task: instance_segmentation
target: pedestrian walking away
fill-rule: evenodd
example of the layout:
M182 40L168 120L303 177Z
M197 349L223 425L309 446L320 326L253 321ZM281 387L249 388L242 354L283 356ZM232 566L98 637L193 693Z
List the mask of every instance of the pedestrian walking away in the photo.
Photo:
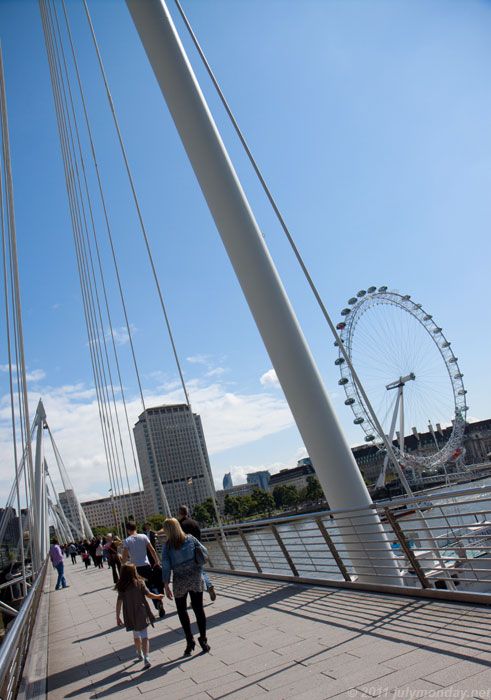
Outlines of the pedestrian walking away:
M68 553L71 555L72 565L77 563L76 562L77 549L74 543L70 543L68 547Z
M147 586L155 595L159 592L152 584L152 569L158 565L158 557L156 552L146 535L138 534L136 523L130 521L126 525L128 537L123 540L123 545L122 564L126 563L129 558L136 567L139 575L145 580ZM165 615L165 610L161 599L158 600L154 599L154 604L159 613L160 618ZM152 560L153 564L150 564L149 558Z
M118 582L121 566L121 556L118 552L118 546L122 544L118 538L110 533L106 534L106 541L105 550L107 553L107 560L109 565L112 570L113 580L115 584Z
M139 576L135 565L131 563L125 563L121 568L119 580L115 587L118 592L118 597L116 607L116 620L118 626L126 626L126 631L132 631L137 654L137 659L144 662L144 668L149 668L151 664L149 657L149 651L148 624L153 625L155 618L147 602L146 597L156 600L163 599L163 595L156 595L150 592L146 587L143 579ZM121 609L123 613L123 620L121 620Z
M178 509L178 520L184 533L192 535L201 542L201 530L197 521L189 518L187 506L181 505ZM207 591L212 601L216 600L216 592L206 572L202 568L202 572Z
M163 527L167 540L162 549L162 572L166 596L170 599L174 597L179 618L185 634L187 644L184 652L184 656L189 656L195 648L195 642L191 630L191 626L187 608L187 597L189 593L199 632L198 641L204 654L211 650L207 641L206 630L206 618L203 607L203 592L205 585L203 578L201 564L196 560L201 557L202 562L207 560L207 549L194 537L184 533L177 519L171 518L164 521ZM173 575L173 594L170 588L171 571Z
M57 539L53 537L52 544L50 548L50 556L52 563L54 567L58 573L58 577L56 585L54 590L58 590L62 587L64 588L68 587L64 575L64 566L63 555Z

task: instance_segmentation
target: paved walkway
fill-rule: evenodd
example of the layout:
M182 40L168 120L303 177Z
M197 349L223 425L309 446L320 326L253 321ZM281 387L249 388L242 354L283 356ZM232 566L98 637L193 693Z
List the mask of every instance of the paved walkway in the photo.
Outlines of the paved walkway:
M48 700L98 698L150 700L247 700L259 697L265 700L325 700L329 698L480 698L491 698L491 613L487 608L368 593L289 584L214 574L213 578L218 595L216 602L206 604L211 652L208 656L195 652L191 658L182 658L185 644L173 602L166 601L167 616L150 628L152 669L143 670L141 662L136 662L131 634L115 626L115 598L110 571L66 563L66 575L70 588L50 593L48 675Z

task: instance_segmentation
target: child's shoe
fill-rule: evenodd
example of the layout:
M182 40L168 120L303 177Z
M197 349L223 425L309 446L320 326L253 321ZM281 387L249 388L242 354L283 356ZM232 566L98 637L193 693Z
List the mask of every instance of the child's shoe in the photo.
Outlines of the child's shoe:
M137 660L139 661L143 661L144 658L142 653L141 652L137 652Z
M144 656L144 669L147 669L151 667L151 662L148 657L149 656Z

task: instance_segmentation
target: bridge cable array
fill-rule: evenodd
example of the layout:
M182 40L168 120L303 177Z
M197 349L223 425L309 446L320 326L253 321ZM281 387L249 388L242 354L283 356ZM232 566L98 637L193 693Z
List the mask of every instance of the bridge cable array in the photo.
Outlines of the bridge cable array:
M104 300L122 399L135 470L139 478L122 381L97 235L85 162L83 156L70 78L58 16L54 0L51 7L48 0L40 0L40 5L54 95L75 242L94 377L97 388L98 400L111 484L121 485L121 469L114 444L107 428L115 419L119 431L116 400L112 390L112 411L107 408L108 400L107 383L112 387L112 378L103 327L98 288L101 288ZM89 142L95 176L116 278L142 406L146 410L145 401L133 339L132 327L129 320L110 222L105 198L77 59L64 0L62 0L66 39L69 45ZM110 92L88 7L84 0L84 6L107 97L150 264L186 403L192 413L190 401L151 251L112 98ZM200 448L202 467L209 491L219 516L211 474ZM159 478L161 503L167 516L171 514L162 484ZM152 431L148 432L153 462L157 463ZM92 254L92 244L88 234L88 217L90 221L96 256ZM201 446L196 424L192 420L197 444ZM97 277L93 265L94 256L98 263ZM120 439L122 459L125 466L123 443ZM80 172L85 183L83 192L80 183ZM99 350L101 344L104 348L104 355ZM74 133L77 141L77 150L74 141Z

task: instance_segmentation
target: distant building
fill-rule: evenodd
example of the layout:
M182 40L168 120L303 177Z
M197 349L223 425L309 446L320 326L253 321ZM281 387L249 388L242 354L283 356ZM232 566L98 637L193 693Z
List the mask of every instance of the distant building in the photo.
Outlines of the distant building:
M223 480L223 489L225 490L231 488L232 488L233 484L231 474L230 472L224 475Z
M131 515L139 522L143 522L145 519L143 499L143 491L138 491L132 493L111 497L87 501L81 504L90 526L93 527L106 527L109 531L115 528L117 522L119 526L120 520Z
M10 506L6 508L0 508L0 530L4 532L3 537L2 544L15 545L19 542L19 519L14 508Z
M172 515L175 516L179 505L187 505L192 513L193 506L201 503L210 495L210 488L214 490L212 475L200 416L191 412L187 404L177 404L160 406L146 409L140 416L134 428L134 435L143 482L147 515L160 513L165 514L165 510L160 487L162 485Z
M279 473L271 475L269 486L269 490L272 492L275 486L286 485L294 485L299 490L307 485L307 478L310 474L315 476L315 471L309 458L304 459L299 461L297 467L288 469L282 469Z
M257 485L261 490L267 491L269 487L270 479L271 476L269 471L258 471L256 472L252 472L247 474L247 483Z
M491 419L466 424L463 441L464 453L464 463L468 465L487 462L491 462L489 454L491 450ZM422 455L430 454L436 450L435 439L439 445L443 446L449 438L452 428L451 426L443 428L437 423L434 430L420 433L414 427L410 435L405 436L404 441L405 450L409 453L414 453ZM351 449L356 461L365 478L370 485L375 483L382 469L385 453L372 443L368 443ZM447 466L451 469L455 463L449 462ZM398 445L395 439L392 444Z
M251 495L255 487L255 484L249 484L239 484L225 490L220 490L216 491L216 495L217 501L221 510L223 511L224 501L226 496L236 497L240 496Z
M79 505L73 489L69 489L58 494L60 504L66 518L71 531L72 538L78 540L84 531L81 519L81 515L79 509Z

